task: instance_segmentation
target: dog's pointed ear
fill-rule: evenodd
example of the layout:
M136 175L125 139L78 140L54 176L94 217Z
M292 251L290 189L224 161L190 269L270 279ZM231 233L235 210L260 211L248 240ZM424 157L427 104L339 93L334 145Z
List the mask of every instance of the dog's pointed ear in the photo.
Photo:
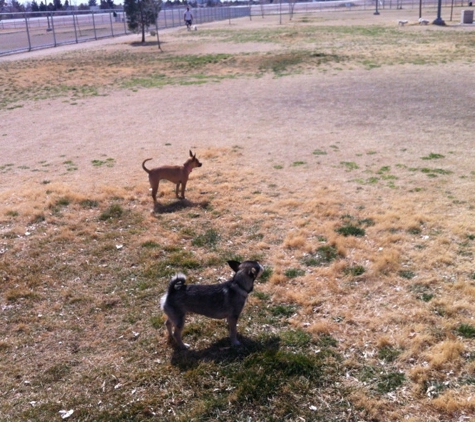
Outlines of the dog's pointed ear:
M257 277L258 273L256 268L254 267L252 267L250 271L250 276L251 274L254 278Z
M191 150L189 150L190 157L193 158L194 158L193 154Z
M232 260L228 261L227 261L229 265L234 272L238 272L240 264L240 262Z

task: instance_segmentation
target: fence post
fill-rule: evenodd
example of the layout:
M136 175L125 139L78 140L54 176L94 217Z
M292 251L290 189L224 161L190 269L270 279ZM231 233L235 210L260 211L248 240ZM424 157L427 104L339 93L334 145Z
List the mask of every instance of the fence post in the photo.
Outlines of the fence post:
M78 43L78 37L76 21L77 17L75 13L74 14L74 10L72 16L73 22L75 35L76 43Z
M94 14L96 13L92 12L92 19L93 23L94 35L96 41L97 39L97 35L96 30L95 19Z
M57 45L55 31L54 23L53 14L54 13L50 12L51 24L52 31L53 33L54 47L58 46Z
M113 22L113 18L112 20L113 15L112 12L109 12L110 20L111 29L111 33L112 37L114 37Z
M25 13L24 15L26 31L27 31L28 45L29 46L28 51L31 51L32 47L31 46L31 42L29 28L27 14Z

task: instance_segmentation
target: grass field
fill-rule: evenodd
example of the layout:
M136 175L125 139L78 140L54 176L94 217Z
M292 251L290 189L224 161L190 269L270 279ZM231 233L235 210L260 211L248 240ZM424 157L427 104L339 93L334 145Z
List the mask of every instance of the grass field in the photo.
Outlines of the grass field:
M272 17L206 25L195 32L176 30L162 34L162 54L152 41L141 47L134 36L0 60L0 110L2 146L0 165L0 420L142 421L463 421L475 418L475 270L474 153L474 28L461 26L417 26L417 11L390 11L377 20L360 12L297 16L281 25ZM215 283L229 277L228 259L258 259L266 268L245 308L238 327L243 347L231 349L225 322L189 315L183 335L191 350L177 351L167 342L159 300L173 274L184 271L192 283ZM191 148L204 166L192 172L185 201L175 201L172 184L162 183L160 205L154 210L141 160L154 156L152 163L184 163ZM398 27L397 19L409 19L410 25Z

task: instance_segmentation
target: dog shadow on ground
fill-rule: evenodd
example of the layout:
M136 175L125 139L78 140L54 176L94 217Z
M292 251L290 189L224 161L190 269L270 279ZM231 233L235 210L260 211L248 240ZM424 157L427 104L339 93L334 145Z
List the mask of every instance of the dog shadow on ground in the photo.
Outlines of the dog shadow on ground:
M184 209L191 208L200 208L204 209L208 207L210 203L209 201L192 202L186 199L182 199L166 204L160 204L158 201L154 206L154 214L161 214L172 213L180 211Z
M215 342L206 348L201 350L195 350L191 349L183 350L175 347L171 359L171 364L183 371L187 371L196 367L202 362L207 361L211 361L217 363L239 361L256 352L269 351L277 351L280 347L280 338L276 336L270 336L260 341L256 341L246 337L238 336L242 346L234 347L230 346L229 337L225 337Z

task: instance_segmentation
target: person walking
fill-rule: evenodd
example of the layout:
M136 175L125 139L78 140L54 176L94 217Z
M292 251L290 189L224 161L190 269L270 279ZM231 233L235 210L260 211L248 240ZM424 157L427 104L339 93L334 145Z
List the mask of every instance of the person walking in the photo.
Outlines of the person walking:
M188 30L190 30L191 26L192 26L193 16L189 8L188 6L184 14L184 20Z

